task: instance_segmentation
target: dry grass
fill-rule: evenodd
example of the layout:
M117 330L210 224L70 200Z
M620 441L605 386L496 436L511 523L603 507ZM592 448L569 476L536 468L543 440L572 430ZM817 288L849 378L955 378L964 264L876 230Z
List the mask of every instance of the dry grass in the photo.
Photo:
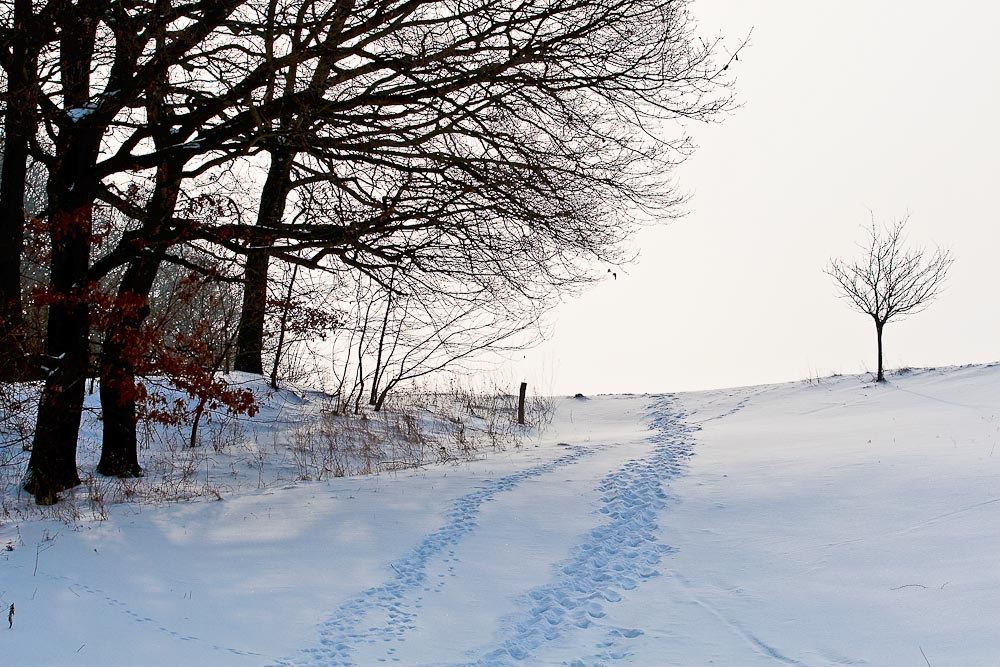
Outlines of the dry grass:
M206 412L199 430L198 447L189 447L189 426L140 425L140 460L145 476L132 479L107 478L93 473L101 445L90 435L101 432L98 411L85 411L78 451L82 486L63 494L63 501L49 508L38 508L19 487L29 456L37 389L29 386L0 386L0 525L40 516L71 522L107 519L109 505L121 503L157 503L201 499L220 499L235 492L301 481L317 481L346 476L377 474L428 465L468 460L492 452L519 446L527 435L540 429L552 419L552 399L533 397L526 403L527 426L516 424L517 396L499 391L473 391L453 384L447 391L413 391L397 393L379 412L370 411L347 415L335 413L336 397L284 391L260 397L266 407L282 400L297 411L272 410L255 419Z

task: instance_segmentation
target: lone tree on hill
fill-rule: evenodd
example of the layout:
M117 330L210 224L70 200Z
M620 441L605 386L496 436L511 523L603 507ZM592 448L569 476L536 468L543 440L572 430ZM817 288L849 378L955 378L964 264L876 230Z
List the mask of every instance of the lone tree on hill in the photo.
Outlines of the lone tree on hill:
M903 233L908 220L908 216L890 225L885 225L880 229L873 219L864 256L850 263L840 259L832 259L825 272L835 280L841 297L845 299L858 311L868 315L874 320L877 337L877 382L885 382L883 366L883 328L892 319L920 312L940 293L953 259L949 250L938 248L930 252L923 248L910 249L905 247Z

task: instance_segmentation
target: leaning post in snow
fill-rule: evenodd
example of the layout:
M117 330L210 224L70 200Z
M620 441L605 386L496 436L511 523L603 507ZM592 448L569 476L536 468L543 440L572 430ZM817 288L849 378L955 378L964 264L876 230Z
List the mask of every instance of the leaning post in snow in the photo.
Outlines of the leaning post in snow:
M518 407L518 424L524 425L525 421L525 401L527 385L527 381L520 384Z

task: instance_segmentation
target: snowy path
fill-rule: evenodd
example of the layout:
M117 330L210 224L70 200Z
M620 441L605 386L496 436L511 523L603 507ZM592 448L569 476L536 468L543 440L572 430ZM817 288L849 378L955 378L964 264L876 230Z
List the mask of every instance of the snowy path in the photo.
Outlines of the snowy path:
M0 627L4 663L26 666L149 667L210 664L216 667L688 667L805 667L949 665L992 667L1000 663L1000 536L1000 442L1000 365L908 373L879 388L859 377L654 397L602 396L584 401L561 398L551 430L521 449L494 453L481 460L375 476L283 484L210 502L115 506L104 521L23 520L0 527L0 605L17 604L13 628Z
M621 600L623 592L639 590L646 580L661 575L656 567L671 548L656 537L658 514L668 505L663 483L681 472L692 446L686 429L667 398L655 404L654 434L648 440L645 455L628 460L607 474L596 485L598 503L575 503L576 511L595 515L598 525L579 537L563 561L551 567L546 581L517 596L515 611L502 618L489 643L466 650L464 659L441 661L441 654L454 653L454 646L438 646L429 652L426 638L407 644L422 629L457 622L452 609L423 612L445 588L475 590L481 579L504 564L480 562L476 567L462 567L461 543L480 527L483 506L505 494L516 495L525 481L546 476L551 485L554 473L572 474L573 465L607 447L579 447L555 460L488 482L480 489L459 498L448 513L448 523L425 538L412 552L392 564L393 577L339 605L320 628L320 646L303 651L303 656L280 663L305 667L363 665L388 663L490 667L521 663L542 664L540 654L553 650L573 653L571 657L558 656L556 664L599 665L628 656L630 640L643 635L640 628L622 627L606 622L608 608ZM560 509L536 503L533 511L549 513ZM561 520L574 524L573 518L561 515Z
M441 592L446 574L440 573L431 581L429 572L430 566L440 561L453 576L454 566L448 564L457 560L453 548L478 525L476 520L484 503L492 501L499 494L513 491L522 481L553 472L574 462L594 451L590 448L577 448L574 452L537 466L485 483L482 488L459 498L447 515L448 523L424 538L414 550L391 565L396 576L391 580L369 589L337 607L320 629L320 648L307 650L308 660L285 663L300 665L354 665L349 658L359 645L381 642L403 641L407 632L414 629L424 595ZM395 647L385 649L385 657L399 663ZM369 625L366 629L358 629L363 622Z

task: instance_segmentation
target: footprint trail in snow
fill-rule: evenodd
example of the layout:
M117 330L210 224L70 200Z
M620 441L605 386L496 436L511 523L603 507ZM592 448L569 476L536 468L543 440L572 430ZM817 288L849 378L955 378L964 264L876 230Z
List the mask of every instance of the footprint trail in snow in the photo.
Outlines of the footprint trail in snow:
M530 663L532 658L549 644L582 632L572 643L591 646L584 654L556 663L576 667L598 667L628 656L628 641L644 634L640 628L617 627L607 621L608 608L645 581L660 574L656 567L672 548L657 541L657 517L670 501L662 483L681 474L692 449L690 430L667 396L651 406L652 449L644 456L629 461L603 478L598 487L601 523L585 534L581 542L571 550L569 559L557 565L549 582L531 590L522 598L521 610L503 619L491 644L469 653L468 661L447 663L448 667L499 667ZM460 540L473 531L482 505L500 493L513 490L520 482L549 473L597 451L583 448L549 462L488 483L482 488L459 498L447 515L447 524L429 535L404 558L392 564L397 576L341 604L320 628L320 647L305 650L298 659L280 663L287 667L356 666L354 655L362 645L379 651L378 664L401 664L398 648L408 631L415 629L423 595L440 591L444 580L429 581L428 570L431 561L440 556L447 564Z
M320 627L320 647L303 650L303 657L278 663L283 666L307 667L314 666L346 667L358 664L351 659L355 647L363 643L371 645L380 642L402 641L405 634L414 628L414 622L422 597L418 595L412 602L407 595L413 591L438 592L444 586L441 580L431 583L428 579L428 566L434 557L445 556L449 559L455 555L450 549L477 526L476 519L483 504L491 500L498 494L510 491L526 480L544 475L571 464L597 451L590 447L579 447L570 453L550 461L495 480L485 481L482 487L457 499L446 516L446 524L427 536L407 555L391 564L397 576L383 584L366 590L338 606ZM394 647L386 649L387 660L399 663ZM366 628L359 628L367 618Z
M540 647L578 630L590 628L601 632L603 639L592 646L589 654L562 664L572 667L597 667L628 656L628 641L643 634L642 629L615 627L602 621L608 614L607 606L621 600L623 592L635 590L646 580L660 574L656 566L672 548L657 541L657 513L665 508L670 498L662 488L663 482L681 474L691 453L690 429L681 421L683 415L673 411L668 397L651 406L654 449L646 456L630 461L604 478L600 486L600 510L609 520L591 530L582 543L573 550L571 559L560 566L551 582L527 593L527 609L505 623L498 633L499 645L461 667L498 667L527 662Z

